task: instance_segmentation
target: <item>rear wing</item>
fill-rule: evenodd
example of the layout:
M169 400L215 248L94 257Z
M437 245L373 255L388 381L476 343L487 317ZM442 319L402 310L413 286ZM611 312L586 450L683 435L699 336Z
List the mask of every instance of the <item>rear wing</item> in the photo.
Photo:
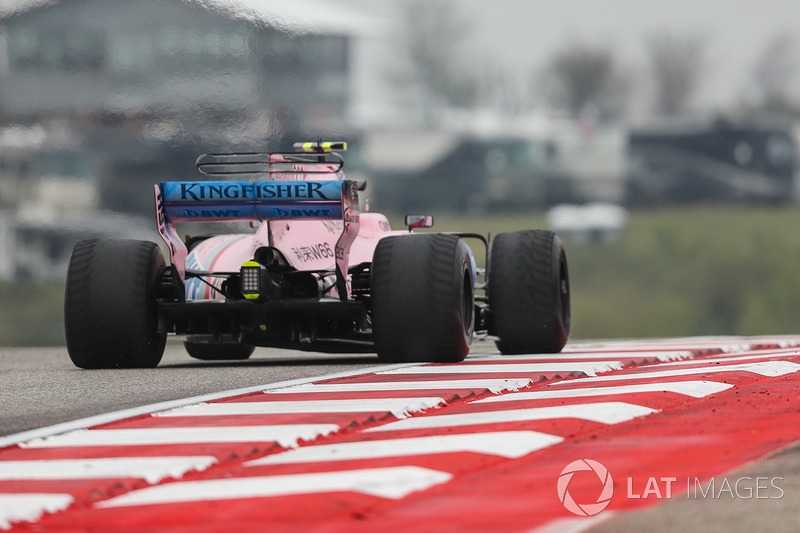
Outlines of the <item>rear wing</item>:
M188 250L175 229L174 223L191 222L259 221L282 219L295 219L316 220L337 219L343 221L343 231L335 246L337 289L343 300L348 298L346 282L350 248L359 230L358 191L364 189L366 183L346 180L305 181L281 179L255 182L237 181L163 182L154 186L158 230L169 249L172 268L181 283L185 283L186 273L185 266Z
M326 181L267 181L255 182L233 181L185 182L163 182L160 187L166 219L173 222L256 220L260 221L283 218L342 219L344 203L357 203L357 188L347 180ZM356 193L356 199L351 198Z
M326 174L332 179L343 179L344 160L336 151L347 151L347 142L316 142L294 143L294 153L271 153L259 152L212 154L208 153L200 155L196 161L196 168L202 174L213 177L250 176L260 176L267 175L272 179L302 180L307 179L323 179Z

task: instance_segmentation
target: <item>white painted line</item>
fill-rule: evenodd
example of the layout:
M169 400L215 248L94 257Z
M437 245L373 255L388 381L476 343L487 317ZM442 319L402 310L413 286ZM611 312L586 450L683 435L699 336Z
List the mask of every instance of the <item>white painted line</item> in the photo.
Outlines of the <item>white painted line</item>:
M350 442L326 445L306 446L281 453L269 455L245 464L247 466L352 460L364 460L368 459L462 452L470 452L512 458L519 458L535 451L564 441L562 437L531 431L509 431L468 434L446 435L384 440Z
M533 380L526 378L519 379L485 379L463 380L401 381L383 381L358 383L308 384L268 391L272 394L308 393L349 392L403 391L410 390L446 390L469 389L489 390L494 393L520 389L530 385Z
M776 377L800 371L800 364L786 361L764 361L745 364L723 365L714 365L701 367L662 371L650 371L612 375L600 376L553 382L549 386L569 386L578 383L609 381L618 381L642 379L655 379L711 373L745 371L768 377Z
M563 518L551 520L541 527L528 531L528 533L583 533L603 523L616 516L618 512L606 510L601 513L592 517L568 518Z
M780 350L782 351L758 352L753 352L747 355L718 355L707 358L702 358L689 361L684 361L670 362L659 365L659 368L664 367L686 366L694 364L708 364L727 363L735 361L746 361L750 360L755 361L763 359L767 359L783 357L796 357L799 355L797 351L793 351Z
M49 494L28 493L24 494L0 494L0 529L10 529L11 523L24 521L35 522L45 513L53 513L67 508L74 502L73 497L67 494Z
M721 344L732 345L749 345L754 342L766 340L774 340L781 336L751 337L747 337L732 335L706 335L708 336L684 337L672 338L674 337L639 339L624 339L605 341L593 341L577 342L568 344L564 349L571 349L577 347L618 346L616 345L629 346L641 346L645 348L649 346L689 344L693 346L704 346ZM790 335L786 337L796 339L799 337Z
M491 356L480 360L502 361L518 363L544 361L554 362L559 361L582 360L619 360L624 362L636 359L654 359L660 361L669 361L694 358L693 352L684 350L682 351L628 351L586 352L578 351L549 354L536 354Z
M254 498L347 491L361 493L387 499L400 499L413 492L419 491L448 481L453 477L449 473L413 466L396 467L275 476L181 482L159 485L128 493L97 504L98 508L108 508L190 502Z
M290 387L320 381L345 378L373 373L378 371L415 365L418 363L403 363L394 365L383 365L374 367L351 370L327 375L303 378L213 393L147 405L84 418L72 421L10 435L0 438L0 448L23 443L30 440L37 439L95 426L107 424L114 422L196 403L212 401L220 399L266 391L286 387Z
M87 459L12 461L0 461L0 481L15 480L40 480L138 478L144 479L149 483L154 483L169 477L177 478L190 471L201 471L216 463L216 458L209 456L193 456L183 457L170 457L97 458Z
M280 414L309 413L338 413L391 412L396 418L406 418L411 413L442 406L446 403L444 399L437 397L418 397L411 398L357 399L277 401L201 403L155 414L155 416L166 417L216 416Z
M415 417L390 423L365 430L367 432L375 432L401 430L443 428L449 427L544 420L559 418L575 418L607 424L614 424L624 422L635 418L652 414L659 411L643 406L622 402L598 402L513 410L488 411L447 415L434 415Z
M340 427L335 424L298 424L294 425L189 427L147 428L98 430L81 430L27 442L20 446L28 448L76 447L99 446L126 446L149 445L218 443L257 442L276 442L285 447L296 447L298 439L309 440L338 431Z
M386 375L429 374L469 374L492 373L557 373L562 374L581 373L592 376L597 373L621 369L624 364L620 361L607 361L575 362L527 363L477 364L462 363L455 365L418 366L382 371L377 374Z
M701 380L696 381L658 382L632 385L579 388L564 390L540 390L524 392L519 392L498 396L490 397L471 402L475 404L565 398L614 395L615 394L629 394L649 392L670 392L700 398L732 388L730 384Z
M796 335L784 335L782 336L765 336L751 337L729 336L709 336L678 338L672 338L619 340L604 342L585 342L571 343L564 347L562 352L571 352L579 350L589 350L593 351L622 349L642 351L655 350L684 349L689 350L718 349L724 352L749 351L756 347L771 344L784 348L800 346L800 338Z
M575 345L565 347L562 353L572 353L578 351L588 351L595 352L624 350L632 352L647 352L681 350L695 351L716 350L723 352L743 352L752 350L755 344L739 342L730 342L726 343L709 341L710 342L694 342L690 339L687 340L678 340L674 342L643 343L634 341L626 342L617 342L605 344L597 344Z

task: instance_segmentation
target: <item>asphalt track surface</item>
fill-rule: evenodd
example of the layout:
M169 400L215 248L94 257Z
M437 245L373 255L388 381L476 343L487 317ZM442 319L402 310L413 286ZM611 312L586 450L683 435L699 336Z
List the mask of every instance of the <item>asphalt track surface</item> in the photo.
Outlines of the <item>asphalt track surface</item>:
M336 355L269 350L258 350L250 361L218 363L195 361L187 356L179 344L169 347L161 366L154 370L84 371L72 367L64 349L0 349L0 437L118 410L223 391L375 367L379 363L373 354ZM677 498L667 499L639 510L618 513L606 512L592 518L554 522L540 531L697 531L800 531L800 510L797 505L800 487L800 444L791 442L770 449L755 460L724 473L717 480L780 478L781 498L735 498L721 492L718 498ZM645 440L636 446L654 463L660 462L661 444L656 440L650 442ZM473 353L496 353L492 342L476 342ZM793 408L784 419L786 424L800 426L800 409ZM641 494L646 488L639 478L632 492ZM624 481L617 491L625 490ZM765 402L771 401L766 391Z
M228 362L199 361L188 356L180 342L170 342L158 368L138 370L81 370L72 364L65 348L0 348L0 437L25 431L109 412L166 401L258 385L376 366L379 362L375 354L330 354L258 348L249 360Z

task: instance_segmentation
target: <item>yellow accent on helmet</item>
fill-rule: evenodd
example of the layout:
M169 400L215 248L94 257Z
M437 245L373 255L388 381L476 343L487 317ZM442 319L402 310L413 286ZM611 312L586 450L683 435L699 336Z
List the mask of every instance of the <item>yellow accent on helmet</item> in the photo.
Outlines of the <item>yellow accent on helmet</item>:
M294 146L295 151L310 152L347 151L347 142L323 142L315 141L313 142L305 142L295 143Z

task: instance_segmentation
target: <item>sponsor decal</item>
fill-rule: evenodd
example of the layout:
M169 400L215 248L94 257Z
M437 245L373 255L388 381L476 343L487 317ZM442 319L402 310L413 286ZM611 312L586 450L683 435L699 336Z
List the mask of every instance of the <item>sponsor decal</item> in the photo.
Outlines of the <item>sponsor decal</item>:
M156 205L157 223L159 228L161 228L166 224L165 217L165 205L164 196L162 192L160 187L156 187Z
M332 234L341 234L343 230L342 221L340 220L322 220L321 222L327 231Z
M335 255L329 243L318 243L310 246L302 246L290 248L297 258L297 259L305 263L306 262L315 260L332 258Z
M357 184L352 181L347 181L344 190L344 194L345 200L354 205L357 205L359 201Z
M242 212L238 209L205 209L197 210L184 208L182 210L182 216L186 218L240 218Z
M337 244L335 248L336 253L335 251L336 259L338 261L345 261L346 257L345 256L345 247L341 245Z
M285 206L282 208L276 207L272 207L270 211L271 215L264 218L276 218L280 219L293 218L339 218L341 211L325 207L318 207L312 206L300 208L289 208ZM262 214L261 209L258 214Z
M166 198L168 202L208 202L221 201L225 202L238 200L245 201L285 201L289 200L308 201L340 201L342 197L342 181L295 181L233 182L164 182Z
M198 182L164 182L162 186L164 211L168 219L174 222L216 220L256 220L308 218L313 219L342 219L344 202L343 192L346 188L347 180L330 181ZM348 221L357 222L357 210L353 216L348 217Z
M166 214L168 219L174 222L182 222L220 220L256 220L309 218L341 219L341 204L327 203L293 203L275 204L271 203L267 206L252 204L190 206L186 204L174 204L166 208Z

